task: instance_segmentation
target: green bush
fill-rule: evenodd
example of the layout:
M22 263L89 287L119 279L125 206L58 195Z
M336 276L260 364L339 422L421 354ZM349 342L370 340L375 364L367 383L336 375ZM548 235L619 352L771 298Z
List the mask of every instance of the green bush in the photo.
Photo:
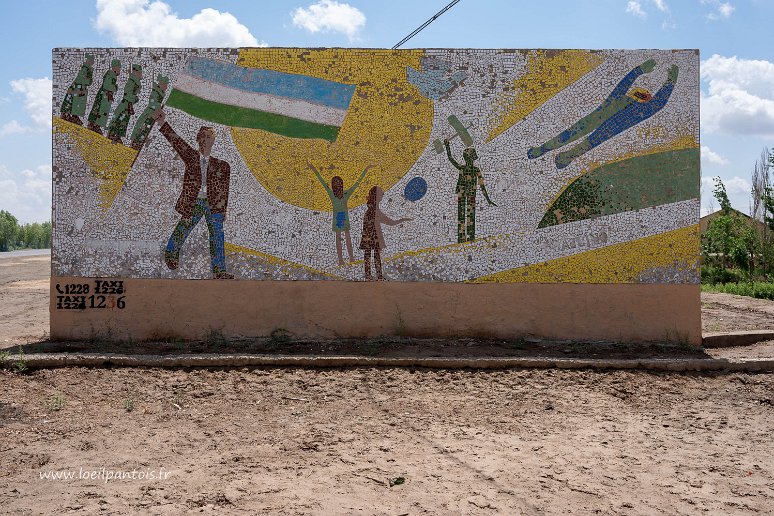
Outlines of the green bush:
M731 283L703 284L702 291L709 292L718 292L745 296L762 299L774 300L774 283L764 282L740 282L738 283Z
M703 265L701 268L701 282L704 284L713 284L736 283L744 280L743 272L738 269L730 269L719 266L707 265Z

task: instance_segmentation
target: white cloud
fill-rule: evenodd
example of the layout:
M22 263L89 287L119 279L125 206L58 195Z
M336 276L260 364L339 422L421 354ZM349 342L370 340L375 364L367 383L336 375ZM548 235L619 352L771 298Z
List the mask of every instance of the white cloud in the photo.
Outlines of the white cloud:
M735 7L729 2L722 2L719 0L701 0L702 5L708 5L716 9L705 16L710 20L721 20L730 18L735 9Z
M626 11L638 17L644 18L648 15L642 8L640 2L634 0L630 0L627 5Z
M645 6L645 1L647 1L648 8L654 8L662 13L664 19L662 21L661 26L662 30L675 29L676 25L673 21L670 10L665 0L629 0L627 3L626 12L643 19L649 16Z
M726 189L727 194L732 195L742 194L749 195L751 191L752 187L750 183L747 179L735 176L730 179L721 179ZM701 176L701 186L704 188L711 194L715 187L714 177Z
M722 18L729 18L735 9L733 5L727 2L726 3L722 3L718 8L719 13Z
M266 46L265 42L260 43L250 32L248 28L243 25L230 13L207 8L189 18L179 18L169 5L161 0L97 0L96 6L98 13L94 26L101 32L109 34L119 45L127 46L178 47L219 47Z
M701 187L702 191L707 191L711 193L714 188L715 184L714 181L714 177L702 176L701 179Z
M0 205L2 209L8 211L18 219L20 223L39 222L50 220L51 216L52 169L51 165L48 164L29 169L17 173L10 172L5 166L0 165Z
M17 120L12 120L4 124L0 129L0 137L8 136L12 134L20 134L29 132L31 130L29 127L21 125Z
M307 8L300 7L291 12L293 25L303 28L313 33L323 31L338 32L346 35L351 41L366 24L366 17L360 10L345 3L340 3L333 0L321 0Z
M702 162L720 165L728 165L730 162L725 158L713 151L707 146L701 146L701 160Z
M727 191L730 194L749 194L752 188L750 183L747 179L736 176L734 177L723 181Z
M701 77L708 85L707 91L701 91L701 106L702 128L710 132L720 132L743 135L774 136L774 63L761 60L746 60L735 57L727 58L716 54L701 63Z
M48 129L51 127L52 111L52 81L47 77L38 79L26 78L10 81L13 92L24 94L24 107L32 119L37 129ZM3 135L15 133L26 132L33 129L21 125L16 120L12 120L4 125L0 131Z

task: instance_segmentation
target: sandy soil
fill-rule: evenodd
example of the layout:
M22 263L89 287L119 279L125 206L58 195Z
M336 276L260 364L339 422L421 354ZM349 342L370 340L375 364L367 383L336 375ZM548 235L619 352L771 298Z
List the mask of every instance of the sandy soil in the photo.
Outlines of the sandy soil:
M187 511L209 514L589 514L769 514L774 503L774 375L676 375L626 371L608 372L558 370L462 371L391 369L326 370L267 368L225 370L69 369L17 372L0 369L0 513L177 514ZM47 328L48 257L0 258L0 341L22 343L31 350ZM759 318L761 329L772 323L774 310L736 296L702 295L704 322L728 331ZM394 352L366 343L364 354ZM73 475L73 479L40 478L51 472ZM766 355L770 342L746 349ZM111 474L133 475L135 479L107 479ZM576 353L574 346L562 345L559 353ZM165 479L138 479L149 472ZM674 348L669 353L696 353ZM630 352L611 345L609 351Z
M50 254L34 254L23 252L21 253L0 253L0 349L27 342L45 339L49 330L49 317L48 306L50 267Z
M774 422L774 375L705 376L549 370L535 371L286 370L190 371L65 369L34 372L27 376L0 372L3 387L0 428L0 508L14 514L81 512L175 514L190 509L210 514L264 512L282 514L528 514L544 513L605 514L715 514L768 513L774 505L774 462L771 451ZM170 471L165 481L46 480L39 477L47 471L71 471L78 476L84 471ZM389 487L389 481L400 476L406 483ZM126 411L126 400L133 400L133 411Z
M702 292L701 296L702 314L702 332L719 332L749 330L774 330L774 302L767 300L758 299L721 293Z

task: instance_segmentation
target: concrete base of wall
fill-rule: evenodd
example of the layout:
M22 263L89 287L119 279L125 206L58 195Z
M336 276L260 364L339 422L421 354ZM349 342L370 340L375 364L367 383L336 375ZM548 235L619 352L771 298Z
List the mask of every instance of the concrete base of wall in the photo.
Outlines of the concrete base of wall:
M271 281L124 279L122 294L95 294L96 279L76 277L51 277L51 339L81 339L92 338L148 340L168 338L199 339L214 330L227 337L264 336L281 327L300 338L372 337L384 335L497 338L512 339L527 336L534 336L548 339L642 341L676 341L701 345L700 287L696 285L606 284L487 284L309 281ZM72 285L90 285L88 294L77 293L85 288ZM64 294L68 285L71 293L69 303Z

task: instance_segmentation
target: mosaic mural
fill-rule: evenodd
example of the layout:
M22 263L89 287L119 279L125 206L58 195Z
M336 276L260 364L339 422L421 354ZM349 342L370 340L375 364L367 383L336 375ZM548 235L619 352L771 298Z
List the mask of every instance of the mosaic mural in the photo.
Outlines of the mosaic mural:
M302 280L590 283L699 283L699 56L694 50L402 50L249 48L245 49L55 49L53 53L54 236L52 266L57 276L242 280Z

